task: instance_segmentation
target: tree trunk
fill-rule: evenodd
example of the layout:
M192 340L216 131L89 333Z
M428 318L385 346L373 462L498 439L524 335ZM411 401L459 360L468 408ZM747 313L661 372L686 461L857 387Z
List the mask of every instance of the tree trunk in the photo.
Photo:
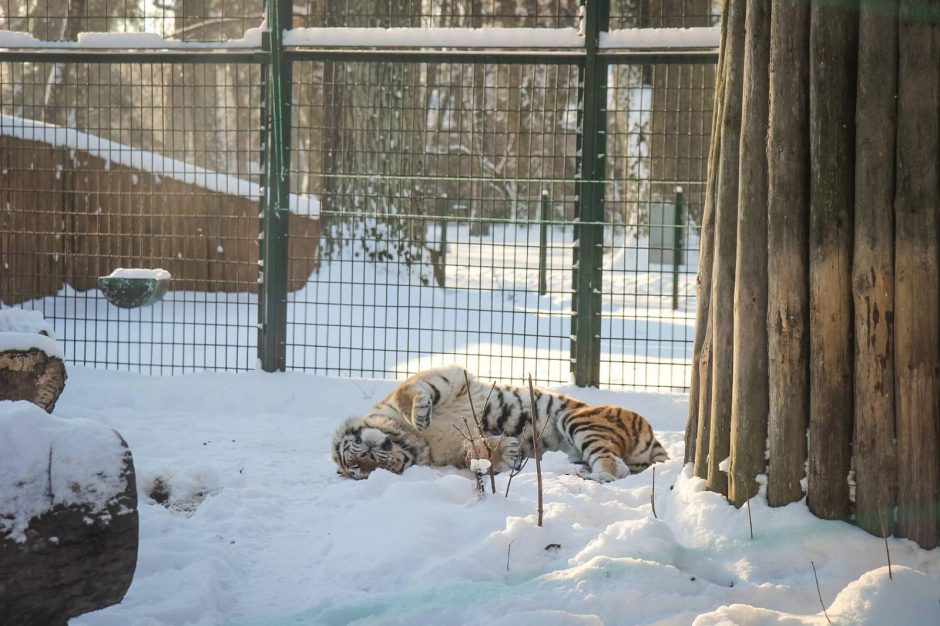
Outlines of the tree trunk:
M0 352L0 400L27 400L39 406L49 413L53 411L56 402L63 390L67 376L62 359L47 355L40 349L33 348L24 351L12 350Z
M46 83L43 106L43 121L48 123L70 125L68 111L63 109L63 105L72 104L60 102L60 87L65 80L65 76L69 68L65 63L56 62L51 65ZM86 0L67 0L67 7L66 16L62 21L60 33L56 39L60 41L77 41L79 34L86 31ZM73 81L73 85L78 85L77 81Z
M932 3L906 0L900 4L898 99L895 286L896 290L895 313L898 467L898 532L929 549L938 545L938 498L940 494L940 439L938 421L938 369L940 365L940 306L940 278L938 274L938 208L940 204L937 158L940 153L937 96L940 90L937 60L940 56L940 27L920 19Z
M734 275L735 270L738 176L739 160L737 147L740 139L745 11L744 0L727 0L727 74L725 78L725 96L722 113L721 138L723 149L720 153L715 224L715 248L713 266L711 306L714 312L712 319L712 386L707 483L710 490L727 494L727 475L718 467L730 454L730 424L732 383L733 335Z
M767 316L767 172L766 143L768 119L768 87L770 7L766 0L747 0L740 156L734 310L733 386L732 397L729 499L739 507L757 492L756 476L765 472L768 402L766 320Z
M892 533L896 477L893 321L894 317L894 176L897 76L897 2L878 0L861 0L856 117L855 227L852 282L855 308L855 355L854 404L855 417L854 462L856 481L856 518L861 527L874 534Z
M768 305L767 309L769 402L768 407L768 447L769 455L767 496L770 506L781 506L803 498L802 482L807 453L806 434L809 418L808 330L808 237L809 186L808 99L805 87L808 83L809 5L802 0L773 0L771 21L770 94L768 148L768 264Z
M810 122L811 190L809 252L810 264L810 396L809 507L816 515L828 519L847 518L849 511L848 474L850 470L850 445L852 429L852 391L853 369L851 268L852 223L854 192L854 116L858 15L848 2L838 6L813 4L810 10Z

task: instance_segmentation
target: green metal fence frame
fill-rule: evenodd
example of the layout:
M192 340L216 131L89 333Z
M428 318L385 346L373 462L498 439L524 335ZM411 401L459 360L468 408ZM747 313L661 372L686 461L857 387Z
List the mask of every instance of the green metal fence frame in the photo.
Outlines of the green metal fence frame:
M263 190L259 220L258 364L267 372L285 371L287 346L288 243L291 134L290 111L293 63L303 61L443 62L576 65L579 72L579 93L578 176L576 192L570 363L574 383L579 386L600 386L603 236L605 223L607 76L611 64L716 64L718 50L711 48L669 50L605 49L600 46L600 36L610 24L610 0L582 0L584 45L582 49L533 50L524 52L493 49L437 50L426 48L415 50L388 49L290 48L284 45L284 31L291 29L292 1L270 0L264 3L268 29L260 49L237 49L208 45L185 45L171 50L137 50L134 62L171 63L249 63L262 65L262 94L261 155ZM0 50L0 61L114 63L117 51L59 47Z

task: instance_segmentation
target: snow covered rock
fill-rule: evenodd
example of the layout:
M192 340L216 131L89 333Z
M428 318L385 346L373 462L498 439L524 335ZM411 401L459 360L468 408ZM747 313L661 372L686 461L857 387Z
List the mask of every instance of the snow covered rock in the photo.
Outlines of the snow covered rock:
M61 348L55 341L51 325L45 321L40 312L18 309L0 309L0 400L29 400L51 413L67 379Z
M131 582L137 561L138 525L136 482L132 457L122 437L111 429L86 419L64 419L50 415L28 402L0 401L0 573L0 603L6 623L29 624L64 624L71 617L121 602Z

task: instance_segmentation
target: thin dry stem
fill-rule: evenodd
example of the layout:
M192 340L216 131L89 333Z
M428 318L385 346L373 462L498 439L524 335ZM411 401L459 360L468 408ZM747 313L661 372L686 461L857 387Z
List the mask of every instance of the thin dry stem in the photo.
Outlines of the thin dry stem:
M893 580L893 576L888 539L885 527L883 511L879 511L879 516L881 527L882 535L884 539L888 567L889 573L889 580Z
M657 468L653 467L652 478L652 489L650 498L651 502L652 513L653 513L655 519L658 519L658 516L656 512L655 503L655 483L656 469Z
M510 569L510 564L511 546L513 542L514 544L515 539L511 540L513 541L510 541L507 547L507 553L506 570L509 571Z
M821 605L822 605L823 611L828 623L832 625L832 622L828 615L826 609L825 604L822 598L821 593L818 577L814 562L812 560L811 563L813 569L814 577L816 584L817 591Z
M543 524L543 485L540 461L539 436L537 434L538 429L537 424L537 408L531 374L528 377L528 382L530 398L530 413L531 423L534 425L532 429L533 449L533 456L535 460L536 466L538 497L538 525L540 528Z

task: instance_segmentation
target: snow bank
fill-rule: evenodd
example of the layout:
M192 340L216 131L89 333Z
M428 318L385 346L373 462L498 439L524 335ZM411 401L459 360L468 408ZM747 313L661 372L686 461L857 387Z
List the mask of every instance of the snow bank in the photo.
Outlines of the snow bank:
M832 623L856 626L883 626L887 624L914 625L940 624L940 582L918 571L902 566L893 568L893 581L889 576L888 566L865 573L842 590L825 613L802 615L770 610L741 604L726 606L700 616L693 622L693 626L726 626L740 624L752 626L773 626L783 624L797 626L820 626L827 623L826 614Z
M114 432L109 428L88 420L69 420L49 415L33 404L25 401L0 401L0 536L22 542L26 540L25 532L31 519L59 505L87 505L89 515L105 510L110 501L124 491L126 483L122 475L126 450Z
M122 144L70 128L57 126L38 121L0 114L0 134L26 140L83 151L105 160L143 171L152 173L220 193L257 200L262 196L262 190L259 184L241 179L234 176L213 171L147 151ZM319 201L311 195L290 194L289 207L292 212L311 217L319 216Z
M930 609L940 598L940 550L926 551L905 540L890 539L895 581L884 579L884 542L844 523L816 519L802 502L772 510L761 495L750 501L756 536L750 540L747 510L730 507L722 496L710 492L681 463L686 404L679 395L623 393L567 388L576 398L636 408L648 418L673 459L656 467L656 519L651 512L652 469L603 485L572 476L577 468L559 451L544 457L545 523L536 526L536 479L532 462L513 480L506 498L507 475L496 476L497 494L478 498L473 473L449 468L413 467L400 476L379 470L362 482L338 478L328 450L333 429L345 417L365 411L394 388L393 381L330 378L299 374L207 374L161 378L75 368L57 409L65 415L89 418L120 430L133 448L141 491L139 564L134 582L123 604L75 619L72 626L132 624L270 626L289 624L465 624L521 626L541 624L686 624L751 623L823 624L810 562L815 562L834 623L938 623ZM161 506L146 494L159 477L177 499ZM898 619L882 620L894 610Z
M0 352L10 350L26 351L33 348L37 348L51 357L64 358L62 349L55 340L55 335L52 325L44 320L43 315L37 311L11 308L0 310Z

